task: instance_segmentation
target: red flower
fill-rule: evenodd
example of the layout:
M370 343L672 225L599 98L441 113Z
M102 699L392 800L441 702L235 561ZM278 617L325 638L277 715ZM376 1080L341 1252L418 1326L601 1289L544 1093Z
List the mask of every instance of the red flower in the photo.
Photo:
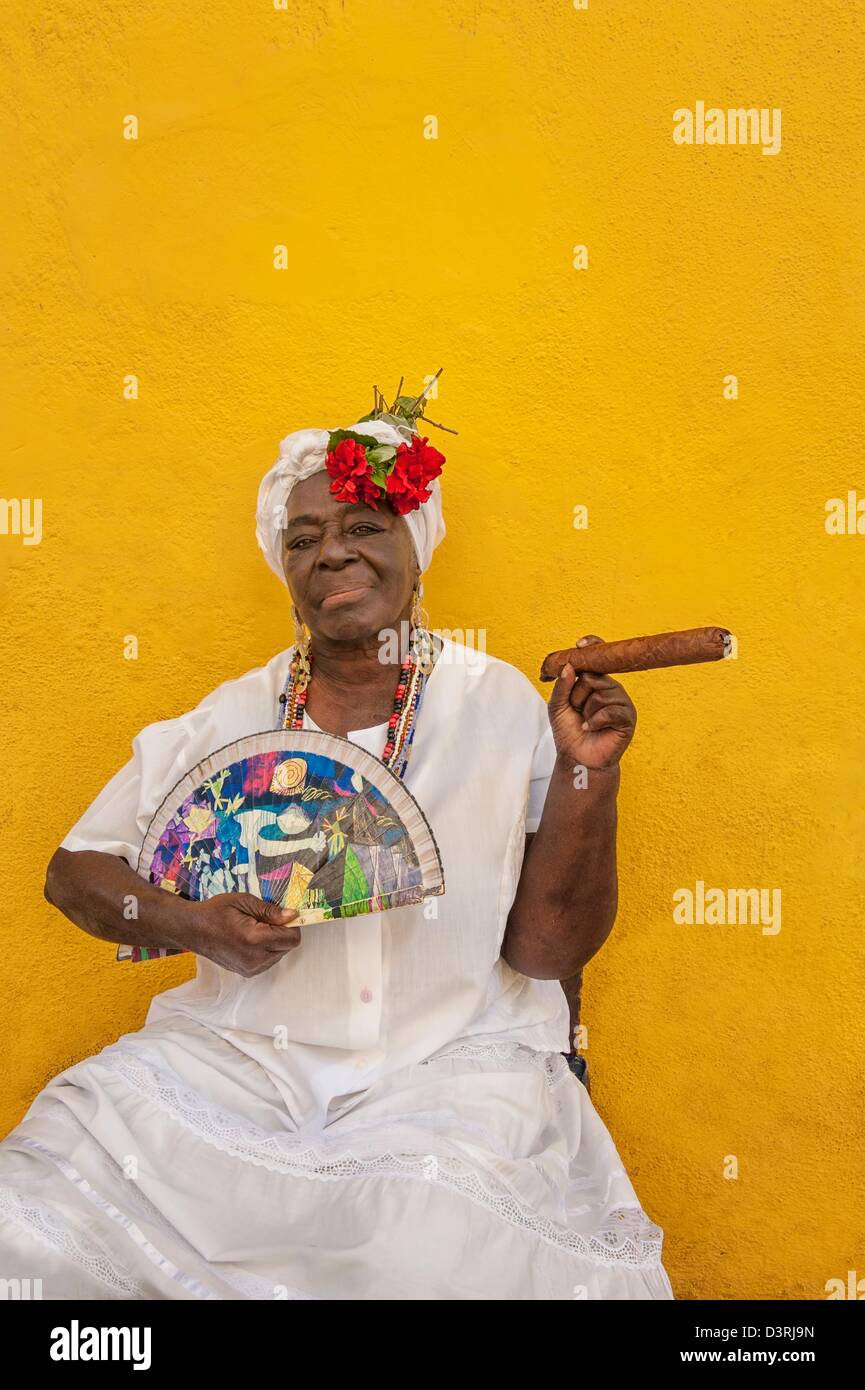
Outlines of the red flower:
M392 470L387 477L386 490L388 503L395 513L402 514L415 510L431 496L428 484L441 473L445 458L438 450L428 444L427 439L414 436L409 444L400 444Z
M372 479L372 470L364 446L354 439L346 437L338 443L335 449L326 453L326 468L332 479L330 490L339 500L352 504L365 503L377 510L381 491Z

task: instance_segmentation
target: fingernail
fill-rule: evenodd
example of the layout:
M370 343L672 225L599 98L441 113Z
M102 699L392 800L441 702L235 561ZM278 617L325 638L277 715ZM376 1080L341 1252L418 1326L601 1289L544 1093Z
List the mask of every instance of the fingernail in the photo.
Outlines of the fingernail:
M588 731L589 729L589 723L584 721L581 726L581 727L583 731Z
M560 675L566 678L574 674L574 669L569 661L563 665Z
M581 648L581 647L585 646L588 642L588 637L584 637L578 640L577 646Z

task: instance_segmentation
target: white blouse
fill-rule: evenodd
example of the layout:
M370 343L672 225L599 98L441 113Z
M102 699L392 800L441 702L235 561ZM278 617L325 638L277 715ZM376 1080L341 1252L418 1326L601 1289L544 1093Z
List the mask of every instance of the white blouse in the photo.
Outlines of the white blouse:
M421 905L303 927L301 945L266 973L247 979L199 956L195 979L153 998L147 1022L185 1014L223 1036L257 1060L291 1092L292 1109L302 1123L319 1124L379 1078L464 1040L509 1041L542 1051L568 1051L568 1006L558 981L531 980L515 972L499 955L519 876L527 832L536 830L556 756L545 702L525 676L509 664L446 639L423 698L405 780L429 820L442 856L446 893ZM122 856L134 867L151 818L173 786L204 756L243 736L278 726L291 648L260 667L221 685L184 716L150 724L134 739L131 760L115 775L61 843L68 851L95 850ZM387 725L350 732L347 737L379 757L383 751ZM156 961L123 967L160 973Z

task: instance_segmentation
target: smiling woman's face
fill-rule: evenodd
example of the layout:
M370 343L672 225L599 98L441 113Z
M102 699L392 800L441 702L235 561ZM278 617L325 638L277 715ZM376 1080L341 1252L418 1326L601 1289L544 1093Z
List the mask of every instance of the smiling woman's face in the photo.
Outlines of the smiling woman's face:
M407 616L418 567L409 531L403 520L384 506L379 509L337 501L330 492L330 476L322 470L294 486L290 495L283 535L283 563L285 575L300 616L314 634L336 642L369 638L384 628L396 627L401 617Z

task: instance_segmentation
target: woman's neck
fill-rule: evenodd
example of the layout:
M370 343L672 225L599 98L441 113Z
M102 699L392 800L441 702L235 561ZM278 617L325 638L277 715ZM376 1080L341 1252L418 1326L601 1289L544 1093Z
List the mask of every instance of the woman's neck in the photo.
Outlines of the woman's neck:
M386 721L391 715L395 690L401 668L399 661L381 659L384 653L376 635L366 640L350 644L329 642L325 639L312 638L312 675L307 694L306 708L311 718L324 731L344 736L351 730L375 726Z

